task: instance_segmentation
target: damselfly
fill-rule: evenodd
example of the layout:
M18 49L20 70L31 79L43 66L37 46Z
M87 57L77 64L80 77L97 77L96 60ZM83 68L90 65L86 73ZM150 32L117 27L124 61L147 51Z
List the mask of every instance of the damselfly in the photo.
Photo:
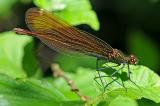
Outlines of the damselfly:
M104 89L106 89L106 87L111 83L106 84L105 85L101 78L106 76L101 76L99 70L100 72L102 68L98 68L98 60L101 59L108 60L106 61L117 63L118 65L123 64L122 68L119 69L121 70L126 64L128 68L128 79L134 83L135 84L130 78L130 71L129 64L137 64L137 58L133 55L125 56L120 50L114 49L108 44L102 40L86 32L76 28L70 25L63 21L55 15L45 10L37 8L30 8L26 13L25 20L27 25L30 30L31 31L19 28L14 28L14 31L18 34L25 34L33 36L39 39L51 48L57 51L62 52L72 52L81 53L87 55L93 56L97 58L97 67L98 77L96 77L95 76L95 80L98 78L100 79L100 82ZM115 76L113 75L119 71L120 70L116 70L110 77Z

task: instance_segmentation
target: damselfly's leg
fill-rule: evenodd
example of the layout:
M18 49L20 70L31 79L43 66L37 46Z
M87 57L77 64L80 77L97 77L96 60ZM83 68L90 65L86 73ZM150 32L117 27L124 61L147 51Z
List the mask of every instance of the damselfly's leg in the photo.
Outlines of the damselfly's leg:
M104 69L107 69L109 67L110 68L113 69L113 67L116 67L119 66L120 64L117 64L116 66L112 66L112 67L110 66L99 68L99 64L98 64L100 59L98 57L96 62L96 69L98 74L98 77L96 77L94 79L99 85L102 86L104 89L105 85L101 77L101 78L100 71L104 70ZM98 78L100 79L100 83L96 80ZM112 74L114 74L117 73L118 71L117 71ZM100 84L101 83L101 84Z
M95 78L93 79L101 86L102 83L102 85L103 89L105 85L104 84L104 83L101 78L100 71L98 68L98 62L99 58L97 58L96 65L96 70L98 74L98 76L100 79L101 84L96 80L95 79Z
M119 79L117 78L115 79L110 76L100 76L102 78L107 77L113 78L112 79L112 81L108 83L106 81L106 86L105 84L103 88L105 92L105 89L106 91L107 86L114 82L115 81L119 83L117 80ZM94 80L98 83L100 83L96 80L99 79L99 76L97 77L95 77Z
M122 80L121 80L123 88L124 86L125 92L127 92L127 89L124 84Z
M116 80L118 80L118 78L115 78L115 80L112 76L111 79L112 77L112 81L105 86L104 91L109 85L109 84L113 83L115 81L124 88L127 93L127 89L124 84L122 80L121 79L122 83L122 84Z
M104 85L104 82L103 84L104 90L112 83L115 81L120 85L124 87L126 90L126 86L125 88L124 84L122 84L117 81L119 77L118 77L115 79L113 78L115 74L119 71L124 68L124 63L123 66L119 69L112 73L111 75L107 76L102 76L98 75L100 76L94 78L95 81L100 85L98 81L97 80L99 77L102 82L102 78L104 77L108 77L112 78L112 81ZM108 66L108 67L113 69L113 67Z
M96 69L101 71L106 69L109 68L113 69L113 67L117 67L121 65L119 64L114 65L116 66L111 66L107 65L107 67L105 66L99 68L97 65ZM99 58L97 62L100 60Z
M111 76L101 76L101 78L105 77L109 77L112 78L112 81L106 84L104 88L104 92L108 86L114 82L117 82L120 86L124 87L126 92L127 92L127 88L124 86L124 84L122 80L122 84L116 80L118 80L118 78L115 78L115 79ZM98 84L98 81L96 79L100 77L95 77L94 79Z
M133 81L132 81L130 76L131 72L130 69L129 64L127 64L128 72L128 80L129 80L136 86L141 90L141 88Z
M123 84L123 82L121 85L121 83L117 81L119 77L116 77L116 79L113 78L116 73L124 68L125 65L121 65L123 66L110 75L110 77L111 77L113 81L111 82L113 83L115 81L120 85L126 89L127 89ZM108 85L112 83L109 83L108 83L105 87L106 88L108 86L110 86Z

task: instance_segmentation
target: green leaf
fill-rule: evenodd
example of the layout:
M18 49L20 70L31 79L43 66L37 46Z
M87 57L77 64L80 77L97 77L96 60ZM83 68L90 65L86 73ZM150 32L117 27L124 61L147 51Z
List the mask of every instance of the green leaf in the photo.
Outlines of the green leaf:
M22 64L23 62L23 68L25 71L28 77L41 77L42 73L42 72L39 67L38 62L35 56L37 54L33 51L36 51L34 49L33 42L29 42L24 48L24 54Z
M18 35L13 32L5 32L0 34L0 46L1 50L0 51L0 72L3 73L7 74L15 78L30 77L40 77L41 75L42 74L37 61L34 54L32 38L28 36L22 36Z
M95 76L95 72L97 71L88 68L84 68L80 67L75 71L77 73L73 73L65 72L65 75L75 82L75 84L81 93L81 94L86 96L90 98L88 102L87 103L88 105L109 106L121 106L119 105L126 106L136 106L137 104L134 100L139 100L143 98L153 101L157 103L160 103L160 77L154 73L154 72L147 68L148 67L138 65L134 66L135 65L130 65L131 74L131 78L140 88L140 89L131 82L128 80L124 81L124 85L125 85L127 89L127 93L123 87L115 82L108 86L106 91L104 92L99 92L97 85L93 79ZM43 106L47 103L47 106L54 105L72 105L83 105L83 103L79 101L76 101L80 99L76 94L70 91L70 88L64 80L60 78L53 80L52 78L48 79L45 79L41 81L40 80L28 79L21 79L15 80L3 75L0 75L0 94L4 95L5 98L0 99L2 102L0 103L8 102L16 105L23 105L23 103L27 105L38 105ZM116 65L113 63L107 63L106 66L111 66ZM124 67L122 71L126 73L127 71L127 67ZM117 67L113 67L114 69L118 70L121 66ZM104 79L108 82L111 80L108 78ZM116 75L121 75L121 71L120 73ZM108 69L105 71L109 71Z
M11 78L8 76L0 74L0 105L7 106L75 106L75 104L78 106L82 106L84 103L80 101L71 101L67 100L65 96L52 84L46 81L42 81L33 79L19 79L15 80Z
M137 104L135 100L139 100L140 102L140 99L145 98L151 101L153 101L157 103L160 103L160 77L147 67L139 65L133 66L135 65L130 65L131 75L131 80L136 83L139 87L138 87L134 84L128 80L125 80L124 83L127 89L127 93L123 87L115 82L108 86L105 92L99 92L99 87L96 86L100 86L92 79L95 77L95 70L93 70L86 68L80 68L80 67L75 71L76 73L75 74L71 73L64 73L71 79L72 79L82 94L89 97L91 99L88 102L89 106L91 104L96 104L99 106L121 106L119 105L126 106L131 106L129 105L137 106ZM73 93L71 92L67 92L71 89L70 88L66 83L65 81L61 79L57 79L53 84L69 99L74 100L78 99L79 97ZM118 75L122 75L122 76L126 77L125 74L123 74L122 73L124 72L127 74L127 67L124 67L121 74L121 71ZM106 66L114 66L117 64L111 63L107 63ZM108 78L104 79L108 82L112 80ZM112 67L117 70L118 70L121 66L117 67ZM121 104L117 103L121 101ZM109 71L108 69L105 71Z
M21 36L17 35L13 32L5 32L0 34L0 49L1 47L0 52L0 73L4 73L15 78L26 77L26 74L24 70L23 69L22 65L22 61L24 53L24 50L23 50L27 43L28 43L32 41L31 37L25 36Z
M35 5L36 5L41 8L43 8L50 11L56 11L54 12L64 20L70 24L72 25L87 24L91 26L94 30L99 30L99 23L95 12L93 11L89 2L89 0L46 0L48 1L44 0L34 0Z
M157 70L159 65L159 59L156 57L159 57L159 49L158 44L154 43L156 42L154 41L150 38L143 32L139 30L132 30L128 32L128 42L127 42L129 46L131 52L135 54L139 59L139 63L147 66L155 70Z
M130 65L131 74L131 78L132 82L126 78L128 74L128 69L126 65L118 74L113 77L116 78L122 78L124 84L127 89L127 92L125 89L122 85L122 83L120 86L121 80L117 80L120 83L114 82L108 86L105 92L101 91L100 86L93 80L95 76L98 76L94 73L97 71L86 68L80 68L80 67L75 71L76 73L75 74L71 73L65 73L69 78L73 80L78 88L82 93L84 95L89 97L91 101L88 101L88 104L96 104L99 106L103 106L103 105L107 106L111 106L116 104L117 102L122 100L121 104L126 104L126 106L130 106L130 102L133 106L135 106L138 104L134 100L139 100L143 98L145 98L156 103L160 103L160 77L147 67L139 65ZM67 91L70 90L70 89L64 80L60 79L57 79L54 83L55 86L69 99L74 100L79 98L78 96L73 93ZM101 72L101 75L106 75L106 74L110 75L111 74L107 71L111 71L108 69ZM108 83L113 80L110 78L102 78L103 82L104 80ZM105 66L114 66L117 64L111 63L106 63ZM123 66L116 66L118 67L113 67L113 69L117 70L121 68Z
M106 100L111 101L115 98L120 95L121 96L126 96L133 99L138 99L145 98L153 101L157 103L160 103L160 77L158 75L148 68L144 66L138 65L130 65L131 75L131 80L134 82L132 82L129 80L123 81L124 84L127 89L127 93L125 90L123 86L115 82L111 84L107 87L110 90L107 90L105 95L106 99ZM116 65L117 64L112 63L108 63L104 65L108 67L109 66L116 70L120 69L123 66L116 67L111 67ZM126 65L122 70L118 72L121 73L116 75L122 75L123 71L124 72L128 75L128 69ZM108 84L111 80L109 78L105 78L102 80L107 80ZM114 76L114 78L117 77L119 78L121 76ZM118 81L121 83L121 82L119 79ZM125 74L124 76L126 77ZM137 85L139 86L136 86Z
M138 106L135 100L132 99L128 97L118 96L113 100L112 101L109 106Z

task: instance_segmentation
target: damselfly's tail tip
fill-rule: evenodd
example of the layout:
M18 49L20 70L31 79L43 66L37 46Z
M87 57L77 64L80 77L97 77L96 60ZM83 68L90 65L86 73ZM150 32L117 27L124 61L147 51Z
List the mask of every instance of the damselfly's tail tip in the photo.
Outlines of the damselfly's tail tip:
M13 32L14 30L15 32L23 29L19 28L13 28Z
M19 28L14 28L13 30L16 34L25 35L26 33L27 32L23 29Z
M23 31L21 28L14 28L13 31L17 34L18 34Z
M24 30L20 28L19 28L14 28L13 31L16 32L20 32Z

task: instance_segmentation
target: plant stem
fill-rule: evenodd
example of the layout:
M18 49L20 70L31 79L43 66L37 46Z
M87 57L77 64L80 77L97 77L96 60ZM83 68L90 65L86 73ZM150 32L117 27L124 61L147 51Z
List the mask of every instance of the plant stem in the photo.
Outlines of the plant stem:
M61 77L66 81L69 86L70 86L71 90L72 91L77 95L79 96L82 101L87 101L88 98L87 97L82 95L79 90L74 83L73 80L69 79L64 73L64 72L60 67L58 64L53 64L52 63L51 68L53 72L54 77Z

